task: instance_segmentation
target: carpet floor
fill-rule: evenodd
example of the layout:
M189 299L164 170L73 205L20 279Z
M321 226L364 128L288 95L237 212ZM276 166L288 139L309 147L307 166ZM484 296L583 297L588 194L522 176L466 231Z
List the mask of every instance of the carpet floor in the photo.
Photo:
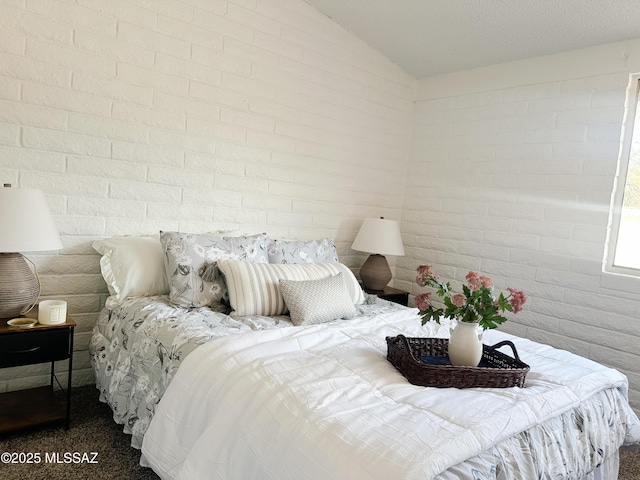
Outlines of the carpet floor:
M73 389L71 427L68 431L62 426L52 426L24 432L18 432L0 437L0 455L5 452L40 453L41 461L37 464L0 464L0 480L83 480L87 479L100 480L156 480L160 478L150 469L141 467L139 463L140 451L130 447L131 437L122 431L122 427L113 421L111 409L104 403L99 402L97 389L92 385ZM73 462L76 452L83 463L64 463L66 453ZM98 463L87 463L89 459ZM98 455L93 459L93 451Z
M22 464L0 464L0 480L83 480L87 479L100 480L158 480L159 478L152 470L138 466L140 452L130 446L130 436L122 433L122 427L113 421L110 407L98 401L98 393L94 386L74 388L72 396L72 421L70 431L58 426L0 436L0 455L4 452L40 453L40 463ZM619 480L640 480L640 449L633 452L621 450L621 456ZM80 463L73 462L78 459Z

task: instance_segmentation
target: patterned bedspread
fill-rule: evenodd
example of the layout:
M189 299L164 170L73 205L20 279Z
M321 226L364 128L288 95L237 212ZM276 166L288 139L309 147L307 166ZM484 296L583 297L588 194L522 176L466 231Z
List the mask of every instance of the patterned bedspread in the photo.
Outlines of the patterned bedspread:
M113 411L114 420L124 426L124 432L132 435L131 445L139 449L157 405L181 363L194 349L214 338L247 332L292 326L288 316L265 317L259 316L249 316L236 319L206 307L189 309L172 306L164 295L131 299L112 310L104 308L93 331L90 349L97 387L100 392L100 400L109 404ZM359 317L365 317L387 311L405 308L369 295L365 304L357 306Z

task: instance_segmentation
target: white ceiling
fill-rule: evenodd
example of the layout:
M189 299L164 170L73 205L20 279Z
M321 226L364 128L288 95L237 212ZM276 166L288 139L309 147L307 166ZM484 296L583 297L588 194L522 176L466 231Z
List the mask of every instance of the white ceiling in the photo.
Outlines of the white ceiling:
M370 45L417 78L561 52L640 37L640 0L305 0L310 4Z

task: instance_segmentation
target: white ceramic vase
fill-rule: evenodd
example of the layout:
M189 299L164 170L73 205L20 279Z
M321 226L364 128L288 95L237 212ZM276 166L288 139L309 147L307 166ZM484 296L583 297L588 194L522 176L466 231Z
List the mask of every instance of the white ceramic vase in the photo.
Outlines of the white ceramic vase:
M450 330L450 336L448 349L448 353L451 364L455 366L470 366L474 367L478 366L482 357L483 348L482 343L482 331L477 323L462 322L460 320L455 327Z

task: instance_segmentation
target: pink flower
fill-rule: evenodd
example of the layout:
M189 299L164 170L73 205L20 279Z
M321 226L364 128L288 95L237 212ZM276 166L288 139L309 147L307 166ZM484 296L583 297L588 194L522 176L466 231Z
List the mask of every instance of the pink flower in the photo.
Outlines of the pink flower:
M483 286L483 282L481 279L480 275L476 272L470 271L465 277L468 283L468 286L471 291L475 291L479 289Z
M432 293L428 292L427 293L423 293L416 296L415 298L416 306L417 306L419 310L423 311L428 309L431 305L430 300L431 294Z
M513 313L516 314L521 311L523 306L527 299L526 295L521 291L510 287L506 289L510 292L509 303L511 304Z
M483 286L489 288L493 286L492 281L488 276L481 275L477 272L470 271L465 278L467 279L468 285L471 291L475 291L479 289Z
M458 307L461 307L465 305L466 301L466 297L463 293L459 293L454 295L453 294L452 300L451 298L453 304Z
M417 269L418 274L416 277L416 283L421 286L427 286L431 280L436 280L438 277L433 270L432 265L420 265Z

